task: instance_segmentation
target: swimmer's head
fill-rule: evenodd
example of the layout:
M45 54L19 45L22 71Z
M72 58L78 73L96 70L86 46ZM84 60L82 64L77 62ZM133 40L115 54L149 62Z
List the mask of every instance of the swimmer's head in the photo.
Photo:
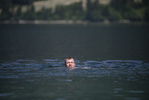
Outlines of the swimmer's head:
M68 57L67 59L66 57L65 63L65 67L75 67L75 63L73 58L72 57Z

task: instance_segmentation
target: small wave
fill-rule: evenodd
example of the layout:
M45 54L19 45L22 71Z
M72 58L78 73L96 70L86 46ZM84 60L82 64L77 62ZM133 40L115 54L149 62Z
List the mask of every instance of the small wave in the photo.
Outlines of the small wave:
M16 78L27 77L31 75L36 76L34 77L39 76L39 77L43 75L44 76L50 75L51 76L67 76L67 72L71 71L71 75L77 76L90 77L105 77L103 76L112 77L110 78L114 77L118 79L128 78L126 79L129 80L136 80L136 77L144 78L145 77L148 75L149 75L149 63L144 63L143 61L131 60L113 60L95 61L84 61L82 62L78 60L76 60L76 67L72 69L68 69L68 71L64 66L64 60L52 59L43 59L42 61L32 60L26 60L20 59L13 62L7 63L2 63L0 66L1 70L0 74L1 72L0 78ZM22 62L23 60L23 64ZM17 61L19 62L16 62ZM34 74L35 73L37 74Z
M0 97L5 96L15 95L13 94L15 93L0 93Z

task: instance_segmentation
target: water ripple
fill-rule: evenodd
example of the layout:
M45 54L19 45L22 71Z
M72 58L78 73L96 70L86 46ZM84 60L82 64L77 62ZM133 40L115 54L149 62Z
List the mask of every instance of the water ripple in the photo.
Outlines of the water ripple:
M38 76L38 77L50 75L51 76L67 76L68 73L75 76L92 77L102 77L106 76L111 78L124 79L130 80L133 81L138 80L138 78L146 78L146 76L149 76L149 63L144 63L143 61L131 60L114 60L96 61L86 61L82 62L78 60L76 60L76 67L72 69L68 69L64 67L64 60L52 59L44 59L40 61L34 60L29 60L19 59L13 62L5 63L0 64L0 74L1 72L0 78L18 78L31 76Z

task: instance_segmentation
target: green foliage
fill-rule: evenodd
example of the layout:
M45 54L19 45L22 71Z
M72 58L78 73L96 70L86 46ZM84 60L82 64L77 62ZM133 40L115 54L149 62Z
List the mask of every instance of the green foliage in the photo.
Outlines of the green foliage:
M111 21L119 20L123 18L122 17L120 13L115 9L110 6L106 6L104 10L103 11L103 15L108 19Z
M137 3L131 2L134 0L112 0L111 4L107 5L102 5L98 3L98 0L94 0L96 1L93 3L88 0L87 7L87 11L84 11L82 8L82 3L76 3L66 6L57 6L54 12L53 13L52 9L47 9L43 8L41 11L37 12L35 12L34 6L31 4L35 1L39 1L37 0L1 0L0 3L0 10L1 8L0 16L0 20L21 20L19 19L28 20L87 20L93 22L101 22L105 20L114 21L116 21L126 19L132 21L149 21L149 2L143 0L143 3ZM22 5L32 5L28 10L27 12L23 13L22 14L21 9ZM10 8L13 9L16 5L19 7L16 11L15 13L10 10Z

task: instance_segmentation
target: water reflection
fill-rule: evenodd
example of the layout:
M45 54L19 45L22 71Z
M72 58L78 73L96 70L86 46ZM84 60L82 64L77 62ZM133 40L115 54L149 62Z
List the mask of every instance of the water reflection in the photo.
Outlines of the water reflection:
M112 98L118 100L147 100L149 91L148 85L149 81L148 77L149 75L149 63L141 61L133 60L115 60L93 61L82 61L76 60L76 67L72 68L73 69L64 67L64 60L54 59L44 59L39 61L35 60L19 59L13 62L3 63L0 64L0 98L5 99L23 99L24 97L28 99L39 98L43 98L55 100L63 99L66 100L72 100L79 99L77 100L88 99L99 99L106 100Z
M117 59L124 60L128 59L137 60L148 61L149 55L149 45L148 47L149 39L149 34L148 36L149 31L148 29L149 25L147 24L120 24L98 25L30 25L26 24L22 25L14 24L10 24L5 25L0 25L0 31L1 29L0 38L0 59L5 62L6 61L10 61L16 59L43 59L47 58L56 59L63 59L68 56L71 56L78 59L83 60L105 60L109 59L112 60Z
M64 60L52 59L44 59L40 61L34 60L27 60L19 59L15 61L7 63L1 63L0 67L1 71L0 72L3 73L1 76L2 77L3 74L8 74L8 76L4 76L5 78L10 77L18 78L17 74L14 74L19 72L25 74L38 74L49 71L48 75L65 76L68 69L69 72L70 70L73 75L80 76L85 75L86 77L92 77L92 75L96 77L101 77L101 75L105 75L107 76L114 77L125 74L129 75L129 78L133 78L136 74L145 75L143 74L148 74L149 68L149 63L146 63L142 61L132 60L113 60L95 61L84 61L82 62L78 60L76 60L76 66L78 67L70 68L65 68L64 65ZM112 72L113 74L114 75L110 76ZM88 75L86 76L86 72ZM34 73L35 71L37 73ZM34 72L32 72L33 70ZM131 76L132 75L134 76Z

